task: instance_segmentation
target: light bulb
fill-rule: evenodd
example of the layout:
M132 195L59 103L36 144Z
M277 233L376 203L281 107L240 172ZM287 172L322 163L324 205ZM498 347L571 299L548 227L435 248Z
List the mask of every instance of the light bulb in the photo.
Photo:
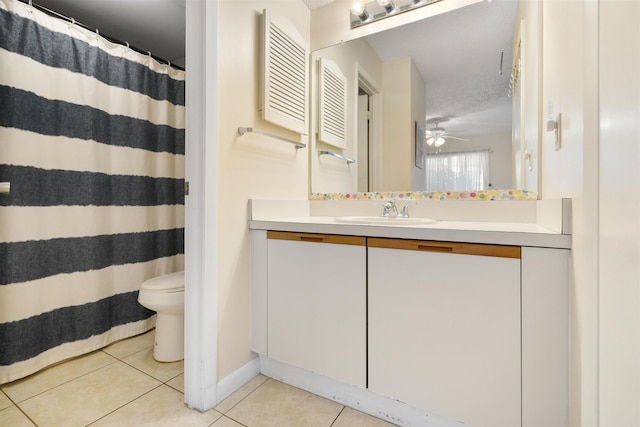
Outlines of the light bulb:
M355 15L359 15L365 10L363 5L359 2L355 2L352 6L351 8L351 12Z
M378 4L383 7L386 11L387 13L391 13L395 11L395 5L392 0L377 0Z
M370 16L368 12L366 10L362 3L358 2L357 2L352 5L351 9L351 13L354 15L358 16L359 19L364 22L364 21L368 20Z
M434 142L434 138L433 137L429 137L426 141L429 146L433 145Z
M440 137L438 137L435 142L435 146L438 147L442 146L445 142L444 138Z

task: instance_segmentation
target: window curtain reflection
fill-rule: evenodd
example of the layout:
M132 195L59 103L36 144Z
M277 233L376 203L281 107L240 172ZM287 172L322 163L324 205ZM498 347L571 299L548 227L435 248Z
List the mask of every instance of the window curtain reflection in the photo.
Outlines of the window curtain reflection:
M489 149L475 151L427 153L425 160L426 191L472 191L487 190L489 186Z

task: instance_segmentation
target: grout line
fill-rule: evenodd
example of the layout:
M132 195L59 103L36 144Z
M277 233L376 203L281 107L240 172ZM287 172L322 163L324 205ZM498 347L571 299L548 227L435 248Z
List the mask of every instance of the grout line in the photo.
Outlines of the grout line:
M13 404L9 406L0 410L0 412L8 409L12 407L12 406L17 408L29 421L33 423L33 425L37 427L38 425L19 405L19 404L14 401L5 391L0 388L0 393L4 394L7 398L7 399ZM25 399L25 401L27 400L29 399Z
M90 423L86 425L89 426L108 416L121 409L137 400L162 386L165 384L160 384L155 387L140 395L122 405L110 412L102 416L95 420L90 422Z
M269 381L270 379L269 377L265 377L267 378L260 384L255 388L252 390L224 413L222 414L225 415L228 413L246 399L252 394ZM230 418L234 421L238 422L240 422L230 417L227 417ZM223 401L219 403L216 407L220 405L220 404L224 402L224 399ZM227 399L232 396L230 394L227 398ZM260 375L262 374L257 374Z
M330 425L329 427L331 427L335 424L338 419L342 414L344 411L346 407L344 405L339 413Z
M223 414L222 416L215 421L214 422L211 426L215 425L220 419L225 418L234 422L235 423L236 423L243 427L250 427L228 416Z
M114 360L106 364L86 372L82 374L67 380L54 386L35 394L24 399L19 402L15 402L16 406L20 404L50 391L67 384L78 379L96 372L119 361L116 357L111 356ZM48 369L73 361L78 358L94 353L94 352L84 355L76 357L57 363L46 368L21 379L15 381L19 381L28 378L37 376L39 374L44 372ZM5 393L13 403L13 399L10 398L6 392Z

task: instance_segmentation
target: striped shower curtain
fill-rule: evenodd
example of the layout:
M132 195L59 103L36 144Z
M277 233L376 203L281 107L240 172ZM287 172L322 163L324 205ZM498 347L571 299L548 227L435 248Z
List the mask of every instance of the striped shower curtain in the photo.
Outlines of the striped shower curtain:
M0 194L0 384L21 378L58 361L98 349L114 341L147 331L155 325L155 314L137 303L138 288L145 279L184 269L184 73L101 37L74 24L48 16L17 0L0 0L0 182L10 182L10 193Z

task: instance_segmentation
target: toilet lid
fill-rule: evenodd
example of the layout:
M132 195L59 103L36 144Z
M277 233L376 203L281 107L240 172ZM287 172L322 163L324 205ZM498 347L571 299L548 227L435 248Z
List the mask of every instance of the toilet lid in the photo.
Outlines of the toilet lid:
M177 272L155 277L144 282L140 287L146 291L157 292L178 292L184 290L184 271Z

